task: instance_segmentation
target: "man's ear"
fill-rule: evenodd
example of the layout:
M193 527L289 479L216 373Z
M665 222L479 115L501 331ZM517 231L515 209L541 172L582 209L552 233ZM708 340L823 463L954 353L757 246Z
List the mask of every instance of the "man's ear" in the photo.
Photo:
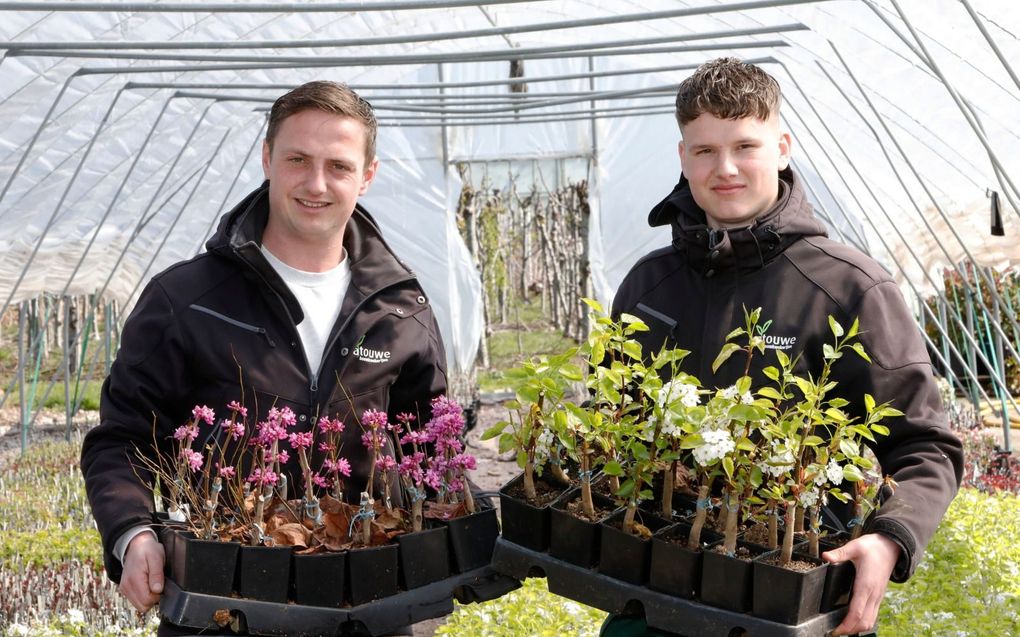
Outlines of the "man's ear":
M262 165L265 179L269 179L270 171L270 151L268 142L264 140L262 150Z
M788 168L791 160L792 142L792 136L787 132L782 132L779 136L779 169L784 170Z
M359 196L366 193L376 174L379 163L377 158L374 158L366 167L363 172L361 186L359 190Z
M682 138L678 144L678 153L681 163L681 168L685 159L685 146Z

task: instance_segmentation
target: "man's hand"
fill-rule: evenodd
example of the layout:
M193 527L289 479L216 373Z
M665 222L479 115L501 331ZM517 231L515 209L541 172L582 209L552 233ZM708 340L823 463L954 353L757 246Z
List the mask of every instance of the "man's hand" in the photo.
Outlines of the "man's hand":
M823 553L821 557L828 562L839 562L850 561L855 565L856 575L848 612L841 624L832 631L832 635L849 635L872 632L878 617L878 612L891 574L899 557L901 547L892 540L878 533L864 535L847 543L842 547Z
M165 559L164 549L153 533L143 532L134 537L130 542L124 556L123 571L118 590L138 611L145 612L158 602L164 583L163 571Z

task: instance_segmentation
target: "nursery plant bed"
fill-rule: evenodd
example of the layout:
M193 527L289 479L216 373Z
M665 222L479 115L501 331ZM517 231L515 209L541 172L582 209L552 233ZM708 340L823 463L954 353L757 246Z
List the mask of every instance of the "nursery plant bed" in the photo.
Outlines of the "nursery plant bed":
M258 601L240 598L215 596L182 591L172 579L165 580L165 589L159 605L161 615L173 624L198 631L218 629L216 618L227 619L241 617L249 635L308 637L337 634L342 625L359 626L372 635L380 635L417 622L450 614L453 610L453 599L463 603L481 602L497 598L519 587L520 583L485 566L376 601L356 606L334 608Z
M492 569L515 579L522 579L542 573L546 577L550 592L611 613L643 612L649 626L668 631L682 630L691 637L727 637L746 633L749 637L822 637L838 625L846 613L846 608L817 615L797 625L786 625L742 613L738 613L657 592L643 586L634 585L552 557L545 553L530 550L499 538L493 556Z

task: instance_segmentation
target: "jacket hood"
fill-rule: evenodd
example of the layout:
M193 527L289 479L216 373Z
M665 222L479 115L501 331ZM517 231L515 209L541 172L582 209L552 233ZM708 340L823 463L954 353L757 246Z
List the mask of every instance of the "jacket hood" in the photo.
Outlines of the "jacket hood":
M652 227L671 225L674 249L685 254L690 264L708 277L725 270L749 271L760 268L780 254L798 238L813 236L828 236L825 227L814 215L812 207L805 194L799 177L788 167L779 173L780 189L778 200L774 206L755 219L750 226L730 229L712 229L707 224L706 214L695 201L687 178L682 173L678 183L671 193L650 211L648 221Z
M223 257L243 261L280 294L297 323L304 316L297 301L261 252L262 236L269 218L269 181L267 180L220 219L216 232L205 244L209 252ZM359 203L346 225L343 242L351 267L351 285L367 296L378 290L398 282L416 278L413 273L393 252L383 238L380 230L372 217Z

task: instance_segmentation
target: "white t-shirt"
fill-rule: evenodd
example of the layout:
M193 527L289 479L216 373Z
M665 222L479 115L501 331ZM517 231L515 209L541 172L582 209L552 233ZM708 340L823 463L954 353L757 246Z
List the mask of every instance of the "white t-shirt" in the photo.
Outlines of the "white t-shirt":
M261 250L270 264L281 277L298 301L305 317L297 326L301 340L312 374L317 374L330 333L337 319L351 279L350 265L345 251L339 264L330 270L322 272L307 272L293 268L279 259L263 246Z

